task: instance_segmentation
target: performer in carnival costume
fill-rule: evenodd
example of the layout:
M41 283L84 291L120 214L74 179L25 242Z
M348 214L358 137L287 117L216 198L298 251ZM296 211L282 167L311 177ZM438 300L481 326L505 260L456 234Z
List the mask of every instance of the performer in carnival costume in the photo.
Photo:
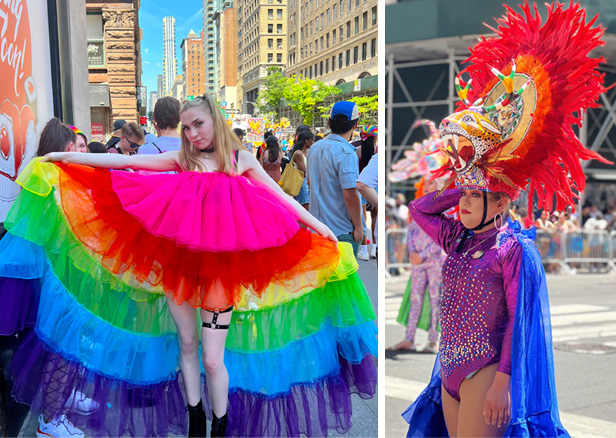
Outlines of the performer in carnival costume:
M500 19L496 38L483 39L473 48L469 66L461 73L469 73L474 85L457 83L462 103L460 110L441 121L440 130L450 162L443 170L454 171L455 189L446 190L437 196L431 194L411 203L410 210L414 219L448 254L443 269L441 319L442 332L439 352L429 385L402 416L409 422L408 436L427 437L463 436L552 437L569 436L560 421L555 388L550 318L545 274L536 248L517 222L507 221L508 205L530 181L529 204L536 192L541 207L562 209L575 198L573 190L583 191L585 181L579 159L604 159L583 147L570 126L581 123L581 110L597 106L596 100L605 89L597 66L604 60L587 57L590 51L601 44L601 29L585 22L585 11L576 3L567 8L562 5L548 6L548 17L543 27L536 7L533 14L528 5L523 6L523 15L508 8L507 16ZM461 223L445 218L441 213L457 204L460 208Z
M360 278L351 247L337 243L330 230L282 192L230 130L212 97L205 95L182 105L182 150L149 156L137 156L55 153L33 160L18 179L23 189L5 220L8 231L0 246L0 274L38 283L41 297L34 331L13 358L14 397L39 409L49 407L42 394L56 393L55 412L45 411L48 417L65 414L66 401L74 389L101 406L87 416L74 412L67 413L72 424L98 436L163 436L186 433L186 401L189 413L188 435L206 436L201 390L205 390L208 414L213 413L212 436L324 436L333 428L342 433L350 427L352 391L371 398L377 386L373 355L377 352L375 314ZM200 309L202 353L207 385L203 388L200 378L198 316L195 309ZM106 168L180 173L145 175ZM299 227L298 220L318 233ZM178 362L183 384L178 381Z
M406 327L405 339L387 349L391 351L417 351L415 343L415 333L417 328L428 330L428 343L421 352L428 353L436 353L438 338L438 323L440 312L441 271L445 256L442 250L417 224L411 215L408 229L407 244L411 266L411 273L400 308L397 321ZM399 182L414 177L421 176L416 185L415 199L443 188L444 177L431 181L429 174L443 166L447 160L443 154L437 153L443 146L439 132L431 120L419 120L412 125L413 129L423 125L430 129L430 138L413 144L412 149L405 151L405 158L394 164L388 178L393 182ZM429 306L424 305L425 300L429 301Z

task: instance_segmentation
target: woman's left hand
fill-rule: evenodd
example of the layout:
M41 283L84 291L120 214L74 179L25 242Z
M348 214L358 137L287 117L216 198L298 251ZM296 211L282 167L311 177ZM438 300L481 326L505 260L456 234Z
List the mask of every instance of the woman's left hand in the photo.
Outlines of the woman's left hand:
M496 382L492 384L485 397L483 413L486 423L499 427L504 424L507 425L510 420L510 405L511 403L508 385L506 386L501 385Z

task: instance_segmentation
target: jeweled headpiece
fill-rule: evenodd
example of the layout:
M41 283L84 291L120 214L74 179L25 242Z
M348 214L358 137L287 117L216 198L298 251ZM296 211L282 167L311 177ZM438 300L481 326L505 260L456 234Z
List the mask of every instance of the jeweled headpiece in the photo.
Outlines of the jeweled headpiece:
M461 100L458 111L444 119L439 128L449 162L437 172L437 176L449 171L455 172L450 181L460 188L506 193L514 200L529 185L529 202L532 206L533 193L537 193L540 209L545 205L551 210L555 196L557 209L562 209L577 196L572 189L584 190L585 178L579 160L595 159L607 162L595 152L585 149L573 131L572 125L581 126L583 109L598 106L597 99L605 90L598 65L605 60L588 56L593 49L604 44L601 40L602 28L593 26L597 16L586 25L586 11L578 4L571 4L566 10L562 4L548 5L548 15L544 25L535 5L533 14L527 2L522 8L524 14L518 14L508 7L506 16L498 19L497 37L483 38L471 51L472 55L465 61L470 63L456 80L456 88ZM472 79L465 83L459 77L468 73Z

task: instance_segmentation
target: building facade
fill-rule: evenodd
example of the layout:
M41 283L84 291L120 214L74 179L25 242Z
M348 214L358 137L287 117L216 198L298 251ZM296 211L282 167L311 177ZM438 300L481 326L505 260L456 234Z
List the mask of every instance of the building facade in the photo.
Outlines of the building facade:
M238 64L237 53L237 40L238 36L237 27L237 10L232 7L214 12L214 18L218 37L216 43L216 57L219 61L216 66L216 94L219 101L227 103L227 107L233 109L238 108L237 93L237 68Z
M137 91L141 84L141 56L140 51L141 31L139 27L138 13L140 5L140 0L117 2L106 2L86 0L88 53L88 66L90 89L90 110L93 139L104 141L111 133L113 120L120 119L138 123L141 108L138 107ZM145 99L139 100L145 104Z
M203 95L206 91L206 87L205 60L203 55L204 49L203 31L200 38L192 29L188 36L182 40L181 46L182 56L182 74L185 86L184 93L185 96L194 96Z
M175 18L168 16L163 18L163 42L164 46L163 59L163 77L162 96L166 96L171 95L171 91L177 74L177 62L175 40Z
M378 25L377 8L378 0L289 0L289 50L286 75L290 76L294 74L318 79L330 85L353 81L378 74L377 49Z
M287 0L238 0L237 4L238 54L238 80L241 86L240 100L239 104L244 113L256 113L254 103L267 75L267 66L276 66L284 68L287 62Z
M163 75L161 74L159 75L157 75L157 96L158 98L163 97Z
M153 112L157 99L158 94L157 93L156 91L151 91L150 94L150 98L148 104L148 115Z
M187 99L186 90L186 86L185 77L180 74L176 75L173 86L170 92L170 96L171 96L177 99L181 102Z
M203 22L204 56L206 79L206 91L212 94L216 92L216 85L217 81L216 74L216 64L217 66L216 52L217 36L214 15L216 11L222 8L219 0L203 0Z

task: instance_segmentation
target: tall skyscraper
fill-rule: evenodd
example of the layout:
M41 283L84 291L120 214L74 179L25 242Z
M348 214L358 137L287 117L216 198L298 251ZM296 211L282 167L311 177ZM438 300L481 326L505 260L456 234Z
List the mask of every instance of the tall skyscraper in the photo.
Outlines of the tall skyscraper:
M153 112L157 99L157 92L155 91L151 91L150 94L150 98L148 104L148 113L149 113Z
M157 98L163 97L163 75L157 75Z
M164 46L163 65L163 92L161 97L170 95L177 73L177 64L175 40L175 18L168 16L163 18L163 42Z
M195 32L191 30L188 36L184 38L181 44L182 58L182 74L184 78L185 86L184 92L186 96L197 96L206 93L206 84L205 63L203 55L204 46L203 35L201 31L201 37L197 36Z
M216 67L217 63L215 50L217 39L214 15L219 6L219 0L203 0L203 22L204 44L205 80L207 88L207 92L214 94L216 91L216 85L217 81L216 74Z

